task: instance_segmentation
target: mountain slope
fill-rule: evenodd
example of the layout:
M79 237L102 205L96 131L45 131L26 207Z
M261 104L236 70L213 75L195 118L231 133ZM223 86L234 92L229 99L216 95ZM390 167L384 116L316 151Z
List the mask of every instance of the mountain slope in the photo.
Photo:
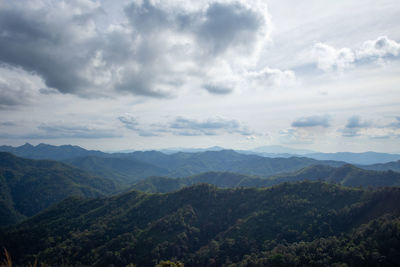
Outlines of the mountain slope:
M17 222L27 216L31 216L37 213L51 205L71 196L99 197L114 192L116 188L113 182L105 179L91 176L80 170L58 162L52 161L23 159L15 156L9 153L0 152L0 211L1 225L5 225Z
M391 162L383 163L368 165L358 165L360 168L368 170L385 171L390 170L398 172L400 172L400 160Z
M157 176L168 175L168 171L157 166L151 164L128 158L121 158L99 157L87 156L89 157L75 158L63 161L73 166L86 171L92 174L111 179L123 185L131 184L138 180L151 176Z
M184 187L200 183L208 183L223 188L248 187L265 187L275 185L286 182L294 182L307 180L312 181L318 180L347 186L356 187L360 186L369 187L400 186L400 173L389 171L380 172L364 170L348 164L337 168L324 165L318 165L307 167L293 173L277 175L272 177L264 178L227 172L208 172L184 178L150 177L142 180L133 185L130 189L153 193L158 192L162 193L174 191Z
M213 258L217 266L243 260L246 255L257 252L270 245L282 243L289 244L301 241L310 242L318 238L336 236L347 233L352 229L388 213L399 217L400 188L390 188L374 191L344 188L339 186L317 182L303 182L295 184L283 184L275 187L263 189L220 189L207 185L200 185L186 188L176 192L167 194L147 194L134 191L121 195L103 199L88 200L75 198L66 200L46 211L0 234L0 246L6 246L19 264L29 261L36 255L39 261L51 265L60 265L62 261L65 265L116 266L125 266L130 263L135 263L139 266L153 266L158 261L172 258L184 262L186 266L199 266L212 265L207 262Z

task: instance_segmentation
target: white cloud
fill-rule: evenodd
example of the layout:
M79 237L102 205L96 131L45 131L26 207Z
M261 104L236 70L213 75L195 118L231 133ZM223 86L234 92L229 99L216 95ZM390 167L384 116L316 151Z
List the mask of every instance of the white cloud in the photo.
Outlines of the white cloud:
M365 41L355 52L357 60L361 60L367 58L383 58L389 56L393 56L395 57L399 55L400 51L400 43L390 39L386 36L381 36L377 38L378 39Z
M252 83L257 86L263 88L276 87L285 86L289 86L293 85L296 79L296 76L294 72L290 70L283 70L266 67L258 71L248 72L246 76L248 82Z
M400 52L400 43L390 39L386 36L381 36L374 40L368 40L362 43L359 47L354 49L348 48L343 48L337 49L325 43L318 43L313 46L311 54L316 63L318 68L325 71L336 70L341 71L354 65L366 61L371 61L382 60L390 56L397 57Z

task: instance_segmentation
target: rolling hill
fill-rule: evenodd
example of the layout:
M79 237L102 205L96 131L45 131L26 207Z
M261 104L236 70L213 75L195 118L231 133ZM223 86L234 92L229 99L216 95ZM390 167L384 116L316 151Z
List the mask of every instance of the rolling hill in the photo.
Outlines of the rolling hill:
M80 170L55 161L22 159L9 153L0 152L0 224L2 226L15 223L27 217L34 215L53 204L71 196L97 197L112 193L118 189L112 181L98 177L94 177Z
M108 178L122 185L128 185L150 176L162 176L170 174L167 170L149 163L143 162L129 158L120 158L100 157L88 156L86 157L69 159L64 161L66 163L95 175Z

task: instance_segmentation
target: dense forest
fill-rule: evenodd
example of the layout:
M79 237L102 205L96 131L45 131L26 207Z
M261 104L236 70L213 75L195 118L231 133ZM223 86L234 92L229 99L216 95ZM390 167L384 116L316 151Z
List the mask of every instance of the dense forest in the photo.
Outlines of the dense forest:
M305 158L265 158L255 155L245 155L230 150L167 154L156 151L111 154L98 151L89 151L73 146L56 147L45 145L34 146L26 145L15 149L34 158L58 156L52 160L36 160L22 158L0 151L0 248L6 248L15 266L26 266L35 262L52 266L396 266L400 255L400 173L396 172L397 162L359 167L342 162L322 161ZM0 254L0 265L5 256Z
M248 188L220 189L206 184L189 187L168 194L149 194L136 191L101 199L70 198L22 223L1 232L1 246L7 247L17 263L33 262L35 258L46 264L57 265L63 263L68 265L123 266L133 263L139 266L152 266L163 260L181 261L186 266L218 266L234 264L238 266L267 265L275 266L290 265L317 265L321 263L359 265L379 263L390 265L400 252L399 236L400 188L385 188L376 190L352 189L321 182L302 182L293 184L286 183L263 189ZM370 239L390 233L390 239ZM350 256L356 249L358 258ZM326 252L331 256L325 257Z

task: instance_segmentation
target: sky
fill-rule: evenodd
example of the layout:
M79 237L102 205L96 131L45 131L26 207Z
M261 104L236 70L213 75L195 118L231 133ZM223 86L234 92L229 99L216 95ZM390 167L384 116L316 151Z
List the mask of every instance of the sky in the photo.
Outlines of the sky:
M348 151L353 152L374 151L400 154L400 5L398 0L339 0L335 1L321 0L198 0L194 1L172 0L137 0L131 1L95 0L0 0L0 145L14 145L47 143L55 145L70 144L98 150L142 150L175 147L191 147L202 148L214 146L237 149L250 149L261 146L277 145L326 152Z

